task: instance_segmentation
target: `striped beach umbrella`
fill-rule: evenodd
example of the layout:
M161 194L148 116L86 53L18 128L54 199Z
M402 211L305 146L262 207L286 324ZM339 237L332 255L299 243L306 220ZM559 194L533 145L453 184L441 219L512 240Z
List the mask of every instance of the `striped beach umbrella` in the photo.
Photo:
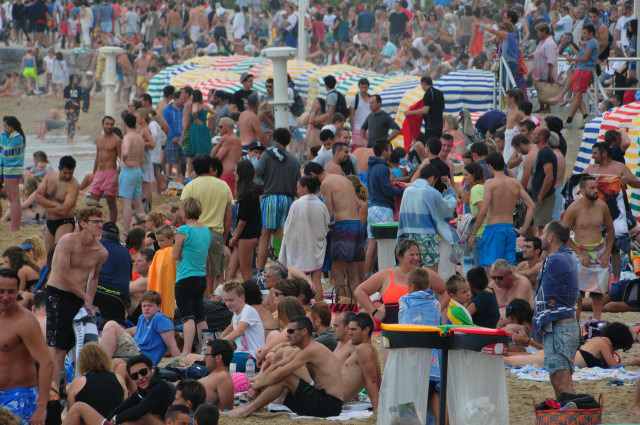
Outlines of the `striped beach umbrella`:
M241 74L245 72L249 72L252 68L265 62L272 62L268 59L260 56L261 57L252 57L242 61L233 66L230 70L231 71L236 73ZM253 74L251 75L256 75L256 77L260 75L259 73Z
M287 62L287 71L293 81L300 75L307 71L312 70L318 68L315 64L305 61L300 61L296 59L292 59ZM273 78L273 64L271 63L265 67L260 76L262 78Z
M627 162L627 166L633 171L636 177L640 178L640 167L638 167L640 161L639 157L640 129L640 115L636 115L633 120L628 132L631 143L625 154L625 162ZM629 194L630 198L630 205L635 216L640 216L640 190L636 189L631 189ZM634 164L633 169L630 163Z
M199 82L204 80L208 80L216 78L223 78L232 79L239 81L237 74L230 72L222 72L210 67L206 68L200 68L186 71L175 76L170 79L170 84L178 88L188 86L192 87Z
M153 105L155 106L163 96L163 90L165 86L170 84L170 79L176 75L189 70L198 69L206 69L206 67L202 65L193 64L181 65L175 65L165 68L158 73L150 80L147 92L152 96Z
M220 56L210 65L219 71L231 71L233 67L246 60L251 59L251 56L239 55L234 55L230 56Z
M242 85L238 79L239 78L213 78L211 79L197 82L192 88L200 90L206 95L211 89L226 91L225 92L232 94L241 89L242 89ZM258 94L262 95L266 94L266 90L264 82L255 82L253 88Z
M494 73L480 70L464 70L451 72L434 81L434 87L442 91L445 99L445 114L457 114L464 108L471 112L480 111L485 111L493 107L493 96L496 85Z
M578 174L583 172L588 167L592 160L593 146L597 141L600 128L604 114L601 114L593 119L585 125L583 132L582 140L576 160L574 164L573 173Z
M355 87L355 92L349 96L352 97L358 92L358 84L359 80L363 78L367 78L370 82L375 78L382 75L377 73L361 70L359 72L348 75L349 73L342 74L344 78L340 79L336 87L337 91L341 93L346 97L348 96L351 89Z
M194 64L206 66L211 66L222 56L197 56L188 59L184 61L184 64Z
M272 61L269 59L267 59L259 63L255 64L249 69L246 71L253 75L257 78L263 78L262 74L267 67L272 67L273 65Z

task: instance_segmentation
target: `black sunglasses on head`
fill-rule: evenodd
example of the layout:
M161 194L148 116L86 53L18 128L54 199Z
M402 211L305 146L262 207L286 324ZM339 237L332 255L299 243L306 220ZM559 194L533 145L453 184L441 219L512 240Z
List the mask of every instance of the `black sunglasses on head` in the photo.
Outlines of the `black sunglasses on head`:
M141 376L144 377L148 375L149 371L149 369L147 368L143 368L136 372L130 374L131 379L135 381L136 380Z

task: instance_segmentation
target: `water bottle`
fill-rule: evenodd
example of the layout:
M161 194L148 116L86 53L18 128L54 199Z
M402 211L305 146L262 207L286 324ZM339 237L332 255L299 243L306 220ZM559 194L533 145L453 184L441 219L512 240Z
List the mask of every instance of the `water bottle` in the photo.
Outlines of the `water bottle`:
M208 343L213 340L214 340L214 333L210 331L203 331L202 333L202 337L201 354L204 356L206 354Z
M245 369L245 374L250 378L254 376L255 376L255 368L256 364L251 355L250 354L246 362Z
M229 374L232 375L235 373L236 373L237 367L236 363L230 363L229 368Z

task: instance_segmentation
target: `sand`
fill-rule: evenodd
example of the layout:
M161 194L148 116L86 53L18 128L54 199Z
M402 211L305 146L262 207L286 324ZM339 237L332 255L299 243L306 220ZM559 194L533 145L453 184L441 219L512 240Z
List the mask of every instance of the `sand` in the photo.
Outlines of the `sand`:
M600 393L604 394L604 406L603 423L640 423L640 417L631 415L627 411L633 395L634 387L628 386L606 386L607 381L582 381L574 383L578 393L588 393L598 397ZM509 396L510 424L515 425L530 425L534 423L532 396L539 402L553 395L553 390L549 382L535 382L519 380L507 372L507 381ZM46 116L48 110L55 107L63 111L63 101L49 98L21 99L3 99L0 103L0 115L16 115L21 122L28 138L36 136L40 120ZM285 413L259 413L246 420L232 419L223 416L220 425L237 424L292 424L302 425L323 422L319 419L309 420L293 420ZM100 134L101 130L100 122L104 114L104 102L93 100L89 114L82 115L78 137L92 140ZM9 246L18 244L24 239L32 235L42 235L44 225L25 226L18 232L9 234L9 223L1 222L0 227L0 252ZM565 133L569 147L567 158L567 169L571 170L579 148L580 130L571 130ZM640 320L640 313L610 314L604 313L603 320L616 321L637 325ZM364 420L334 421L328 423L343 424L376 424L376 415ZM640 353L640 347L636 344L629 353L620 353L623 360L627 360L635 353ZM80 197L76 206L81 207L85 206L85 197ZM154 206L167 200L175 201L175 199L154 199ZM126 108L126 104L121 103L116 106L116 112ZM2 209L6 211L7 203L6 199L1 199ZM69 145L68 153L74 155L74 145ZM587 313L582 315L582 320L589 318ZM56 145L66 142L57 140ZM107 210L104 204L105 214Z

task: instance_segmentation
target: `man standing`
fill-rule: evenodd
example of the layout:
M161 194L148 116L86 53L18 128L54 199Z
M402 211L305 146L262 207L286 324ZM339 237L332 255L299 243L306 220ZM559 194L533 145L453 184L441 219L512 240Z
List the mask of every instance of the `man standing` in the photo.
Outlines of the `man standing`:
M528 189L531 182L531 177L533 173L533 168L537 159L538 151L537 145L531 143L529 139L522 134L517 134L512 138L511 143L513 150L518 156L518 158L521 162L521 176L520 181L522 186ZM510 163L514 164L515 162Z
M117 209L118 183L117 173L118 165L118 159L121 155L122 140L113 132L115 121L111 116L105 116L102 121L102 126L104 133L96 139L96 147L97 151L93 171L94 176L91 187L89 191L92 199L99 202L102 195L105 195L107 204L109 209L109 221L116 222L118 213Z
M444 183L444 180L441 180L440 177L447 177L451 182L451 170L447 164L439 157L442 147L440 139L433 137L427 140L425 155L425 159L421 165L421 168L428 164L433 166L437 172L436 178L433 184L435 189L441 193L443 193L447 188ZM418 173L414 173L412 180L417 179L419 175Z
M555 203L555 189L554 185L557 177L557 157L549 145L548 141L550 136L548 128L540 126L533 131L533 139L538 151L535 162L531 183L531 197L536 201L536 209L533 218L534 222L534 226L538 227L538 233L540 233L546 224L552 221L553 210Z
M75 158L69 156L63 156L59 162L59 172L55 173L48 173L44 178L36 193L35 201L41 206L45 208L47 216L45 238L45 252L65 234L70 233L74 231L75 221L74 215L79 189L79 183L73 176L76 164Z
M308 162L304 169L305 174L318 177L321 183L320 188L324 203L327 208L330 217L334 217L334 227L330 243L330 250L332 263L331 280L334 285L345 285L345 273L350 286L353 292L360 283L357 264L365 260L365 234L358 216L359 201L356 193L352 190L353 184L345 177L325 172L322 166L313 162ZM321 291L321 288L316 288L316 291Z
M187 98L187 94L184 90L180 90L174 97L173 103L167 105L162 112L163 117L169 127L169 131L167 135L167 140L165 146L165 175L169 178L172 174L172 166L177 164L177 170L178 180L183 180L184 176L181 170L181 164L185 159L185 153L180 145L183 132L183 114L184 104Z
M198 176L185 186L181 195L181 199L192 197L196 198L202 203L202 213L198 221L211 230L211 241L208 253L209 268L207 275L207 289L205 294L207 298L211 295L223 274L225 267L225 253L224 244L230 229L232 216L231 205L233 198L230 188L226 183L214 176L212 168L213 161L220 163L217 159L212 160L209 155L197 155L193 160L194 173Z
M425 138L435 137L439 138L442 136L443 122L443 116L445 105L445 100L441 91L433 87L433 82L431 77L426 76L421 78L421 85L425 92L423 98L423 107L415 110L407 110L405 113L406 116L423 115L425 126Z
M571 250L567 245L569 239L570 229L560 222L552 221L545 226L542 236L542 249L548 252L548 256L543 263L538 280L538 287L535 298L533 325L535 335L543 337L544 357L544 364L550 375L550 380L555 392L556 399L563 392L575 394L572 380L573 360L579 345L579 326L576 320L575 308L578 296L578 274L576 261Z
M128 233L132 217L132 203L138 213L142 213L144 210L142 202L142 172L141 168L144 160L144 142L142 138L136 131L136 117L128 113L124 116L125 130L125 135L122 143L120 171L118 179L119 193L121 201L123 232Z
M353 140L352 145L354 150L364 145L361 135L361 128L370 112L369 105L369 96L368 92L370 85L368 78L361 78L358 83L359 92L354 97L349 104L350 114L350 122L353 134ZM358 15L358 24L362 18L362 16L366 11Z
M244 99L253 93L252 86L253 88L254 77L250 73L246 72L241 75L240 81L243 87L239 90L235 92L232 96L230 103L230 113L232 114L235 112L243 112L245 109L244 103Z
M536 207L533 202L520 183L515 179L507 177L504 172L505 163L503 156L495 151L485 157L492 178L485 181L484 200L476 218L476 223L467 243L471 246L479 229L487 216L487 225L483 233L479 260L481 265L486 267L491 274L491 265L498 259L504 259L511 264L515 264L515 248L516 234L523 234L527 231ZM525 220L522 229L514 229L513 212L518 199L522 200L527 208Z
M367 177L370 205L368 209L368 234L367 249L365 265L365 273L371 270L377 251L377 243L372 234L370 225L373 223L385 223L394 221L394 197L401 197L405 189L392 186L390 176L390 172L388 163L391 153L391 146L389 141L384 137L376 140L373 144L374 156L369 158L367 173ZM376 95L371 97L371 101L374 101Z
M365 3L364 8L365 10L361 12L357 15L356 22L356 31L357 31L359 40L362 45L369 45L371 44L366 42L371 38L371 34L375 26L376 17L372 11L373 6L369 3Z
M610 149L610 156L612 160L625 164L624 156L630 146L631 142L625 127L621 127L617 130L613 129L605 131L604 137L604 141L609 145Z
M130 252L120 243L118 227L115 222L106 222L102 228L102 238L100 242L108 252L108 257L101 269L98 278L98 284L93 304L98 307L102 318L106 321L113 320L122 326L126 326L127 316L127 311L131 304L129 292L130 281L132 274L132 261Z
M588 116L585 104L582 100L584 94L588 91L593 75L593 70L597 63L600 45L595 38L595 30L594 26L589 24L584 26L582 30L582 35L583 39L586 43L576 57L571 57L567 58L567 62L576 66L573 76L573 89L574 93L568 117L566 121L565 127L571 126L574 116L579 108L583 116L585 122ZM590 10L589 15L593 15Z
M580 187L583 196L572 203L566 210L563 221L565 225L574 232L573 240L569 239L567 244L579 259L578 267L580 296L577 309L577 318L579 322L582 303L582 299L588 291L592 301L593 315L599 321L601 316L603 295L608 291L608 287L611 279L609 267L609 260L615 239L615 232L611 215L607 204L599 199L597 178L587 175L580 182ZM603 224L606 234L606 241L602 235L602 230Z
M398 227L398 239L406 238L415 240L418 244L420 253L421 265L432 269L437 272L440 258L438 236L442 236L443 242L451 244L458 241L457 232L447 223L453 216L454 210L457 204L457 198L455 192L451 187L451 181L448 176L441 176L436 168L431 163L423 166L419 172L419 178L415 181L405 190L400 207ZM440 181L446 190L443 194L435 188L436 181Z
M273 234L277 231L281 241L284 226L291 204L296 195L296 184L300 177L300 163L296 157L286 150L291 140L291 135L288 128L278 128L273 132L274 145L264 151L256 168L256 175L263 178L264 196L261 201L262 231L258 248L257 269L263 272L267 259L268 250Z
M0 270L0 326L3 330L0 337L0 395L0 408L6 408L19 418L21 424L44 425L47 412L47 406L53 370L53 363L38 322L32 313L17 304L16 299L18 294L19 278L15 271L4 268ZM34 366L35 362L39 367L37 374Z
M313 161L318 163L324 167L332 161L334 155L333 150L334 142L339 142L346 145L350 145L350 134L348 129L341 127L336 130L334 138L331 129L322 130L320 134L320 140L323 145L320 152ZM342 171L347 175L352 174L357 175L360 170L356 156L349 152L347 156L351 164L345 163L342 164ZM366 159L368 162L368 155ZM365 166L362 170L366 168Z
M402 131L398 125L388 113L382 110L382 100L380 96L376 94L369 97L369 101L370 113L361 127L362 132L361 137L367 140L367 146L373 146L375 141L382 138L392 140Z
M399 1L396 1L390 14L388 18L389 23L388 34L390 41L397 46L401 35L403 35L406 31L406 26L409 21L407 14L402 10L402 6Z
M205 356L205 365L210 374L199 380L206 390L206 402L215 404L221 410L229 410L233 409L234 393L234 386L232 378L228 371L228 367L233 357L233 349L228 341L221 339L216 339L208 343Z
M273 364L257 376L248 392L248 397L251 403L230 412L230 417L247 417L279 397L285 389L289 390L283 404L299 415L322 417L338 416L342 410L344 387L339 365L331 351L323 345L313 340L312 335L312 325L310 319L304 316L292 318L287 327L287 336L291 346L300 348L283 355L279 358L275 356ZM306 378L313 377L313 384L300 378L296 373L301 368L306 368L310 374Z
M263 132L261 123L257 113L259 106L259 99L257 93L252 93L246 97L247 108L242 111L238 120L238 130L243 149L246 151L247 146L254 141L259 141L266 146L267 142L267 135ZM230 131L233 133L233 126Z
M371 342L371 337L374 325L372 318L369 314L361 312L356 315L351 321L348 326L348 333L356 350L349 357L342 368L342 377L345 385L344 392L343 401L348 402L354 398L364 387L371 401L374 412L377 411L379 390L381 385L382 375L380 368L380 362L376 351Z
M234 123L230 118L226 117L221 119L218 128L220 136L220 141L213 148L211 152L211 157L217 158L222 162L223 170L219 178L228 184L233 196L235 196L235 180L234 178L235 168L243 153L243 148L240 139L234 134ZM251 113L250 111L245 111L240 115Z
M531 236L526 238L522 245L523 262L518 263L515 269L516 273L529 279L531 286L534 291L537 287L537 278L542 265L542 261L540 257L542 252L541 245L541 241L539 238Z
M58 388L60 381L60 372L64 370L66 353L76 344L74 330L72 325L73 319L83 305L93 314L93 299L97 288L99 272L103 263L107 260L108 252L98 241L104 221L101 209L94 207L88 207L79 211L77 217L80 231L63 236L57 244L52 261L51 271L46 290L47 330L46 340L54 363L53 378L55 384L54 388Z

